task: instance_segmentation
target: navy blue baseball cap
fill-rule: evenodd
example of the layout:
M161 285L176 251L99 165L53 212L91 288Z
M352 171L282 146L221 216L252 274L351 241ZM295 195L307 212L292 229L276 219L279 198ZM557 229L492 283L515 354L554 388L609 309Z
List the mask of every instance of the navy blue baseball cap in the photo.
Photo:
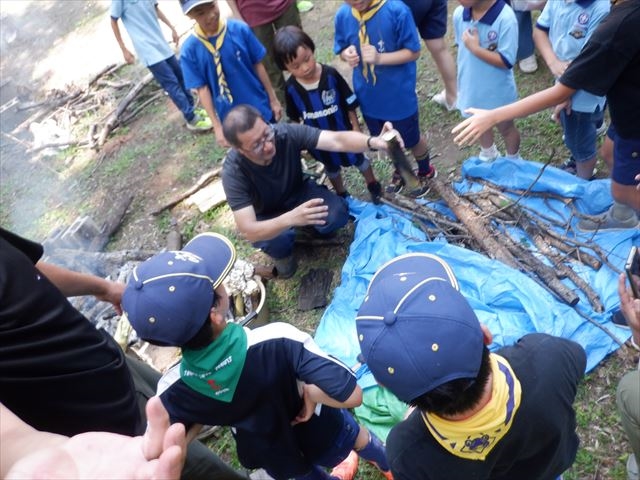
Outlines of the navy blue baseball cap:
M182 10L184 14L188 14L192 9L199 5L209 3L215 3L215 1L213 0L179 0Z
M235 249L227 237L214 233L205 233L194 237L181 251L170 251L157 254L136 267L126 287L122 297L122 308L139 337L154 344L161 345L182 346L192 339L205 322L215 299L215 290L222 282L234 264L236 257Z
M379 269L371 280L367 293L356 317L356 326L362 355L377 381L391 391L401 400L408 403L443 384L456 379L477 377L481 363L484 341L479 321L465 298L458 290L458 283L449 265L437 256L424 253L411 253L394 258Z

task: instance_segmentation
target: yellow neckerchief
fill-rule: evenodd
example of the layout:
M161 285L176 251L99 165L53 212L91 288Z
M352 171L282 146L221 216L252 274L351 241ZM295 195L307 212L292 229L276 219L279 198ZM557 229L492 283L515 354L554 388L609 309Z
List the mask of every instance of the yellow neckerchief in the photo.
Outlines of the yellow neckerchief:
M521 398L521 388L520 383L507 361L498 355L492 353L490 357L493 383L491 400L479 411L469 418L461 421L447 420L429 413L423 413L422 417L428 429L436 441L449 452L461 458L472 460L484 460L491 451L509 430L520 404Z
M229 87L226 81L222 65L220 52L225 38L226 30L226 22L220 19L218 29L215 35L216 35L215 46L210 42L207 36L200 26L197 23L194 28L196 36L209 51L213 56L220 93L220 96L230 104L233 104L233 98Z
M360 49L362 53L362 46L369 44L370 40L366 28L366 22L373 17L384 4L387 0L378 0L371 4L367 10L361 14L356 8L351 8L351 13L359 23L359 33ZM375 65L366 64L363 60L363 76L368 83L368 72L371 71L371 78L374 86L376 82Z

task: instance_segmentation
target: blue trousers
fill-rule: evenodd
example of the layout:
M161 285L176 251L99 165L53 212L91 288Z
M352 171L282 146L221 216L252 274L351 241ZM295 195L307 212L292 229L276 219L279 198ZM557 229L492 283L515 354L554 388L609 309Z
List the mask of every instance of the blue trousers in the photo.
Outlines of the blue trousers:
M194 101L190 92L185 86L181 69L178 60L174 55L164 60L148 67L156 80L168 94L176 106L182 113L187 122L191 121L194 117Z
M330 191L324 186L318 185L314 180L307 180L294 202L296 206L315 198L322 198L328 207L328 214L325 225L316 225L315 228L319 234L329 234L342 227L347 223L349 218L347 205L345 200L341 197ZM252 246L262 249L267 254L275 259L281 259L290 256L293 252L295 237L295 228L290 228L280 233L277 237L268 240L256 242ZM257 220L263 220L274 217L266 215L260 215Z
M518 22L519 34L517 56L517 61L519 61L530 56L534 53L534 48L532 20L531 11L514 11Z

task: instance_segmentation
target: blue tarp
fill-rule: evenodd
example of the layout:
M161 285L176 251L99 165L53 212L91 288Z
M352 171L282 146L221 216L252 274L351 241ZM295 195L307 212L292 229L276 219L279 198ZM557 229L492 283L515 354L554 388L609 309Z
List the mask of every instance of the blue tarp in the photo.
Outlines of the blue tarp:
M604 313L595 313L586 298L567 279L564 283L579 294L581 298L575 309L561 302L527 275L479 253L448 244L445 239L425 242L425 235L404 213L387 206L379 206L352 199L349 208L356 221L354 240L342 271L341 282L318 327L315 338L320 347L351 366L356 365L359 351L355 325L355 317L372 276L381 265L396 256L409 252L426 252L439 255L451 266L459 282L461 291L469 301L481 321L487 325L494 335L492 350L512 343L528 332L544 332L574 340L584 347L588 355L587 370L591 370L607 355L620 347L608 334L588 321L585 316L607 328L622 343L630 337L630 331L611 324L611 316L618 308L617 273L605 265L598 272L573 262L574 269L598 293L606 309ZM469 178L482 178L500 186L534 192L546 192L574 199L576 210L589 215L605 211L612 203L609 180L584 181L555 168L549 166L535 182L543 166L535 162L500 159L486 164L472 157L463 164L462 172L465 179L454 187L461 192L478 187ZM621 272L631 245L640 245L640 231L635 229L578 234L583 241L593 239L606 253L609 262ZM566 225L578 222L568 205L559 199L546 200L528 195L518 203L543 217L561 219ZM360 386L366 388L376 384L366 367L358 370ZM527 241L523 232L518 233ZM438 208L447 209L441 203Z

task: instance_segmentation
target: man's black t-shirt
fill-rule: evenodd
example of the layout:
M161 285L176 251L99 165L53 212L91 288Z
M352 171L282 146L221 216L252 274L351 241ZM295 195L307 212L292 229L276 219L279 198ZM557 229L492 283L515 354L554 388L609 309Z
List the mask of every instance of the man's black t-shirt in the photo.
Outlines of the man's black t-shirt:
M274 126L276 152L272 162L267 166L260 166L250 161L234 149L229 152L223 166L222 179L224 189L230 208L235 211L252 205L258 217L264 216L275 217L296 207L298 196L303 186L303 175L300 157L301 151L315 148L321 131L305 125L291 124L276 124Z
M627 0L614 6L609 14L600 24L579 55L560 78L562 84L575 89L583 89L594 94L607 96L610 112L617 134L626 139L640 139L640 0Z
M579 443L575 430L576 425L575 413L572 406L579 381L583 377L586 364L586 354L580 345L569 340L544 334L528 334L514 345L503 348L495 352L508 361L521 385L521 403L509 431L489 453L484 461L464 459L455 456L444 449L430 434L419 411L415 411L403 422L394 427L387 439L387 457L396 480L554 480L573 464Z
M98 330L68 302L64 296L35 266L43 252L42 247L0 228L0 401L28 424L38 429L68 435L97 430L132 435L142 434L144 427L136 399L133 383L120 348L106 332Z

